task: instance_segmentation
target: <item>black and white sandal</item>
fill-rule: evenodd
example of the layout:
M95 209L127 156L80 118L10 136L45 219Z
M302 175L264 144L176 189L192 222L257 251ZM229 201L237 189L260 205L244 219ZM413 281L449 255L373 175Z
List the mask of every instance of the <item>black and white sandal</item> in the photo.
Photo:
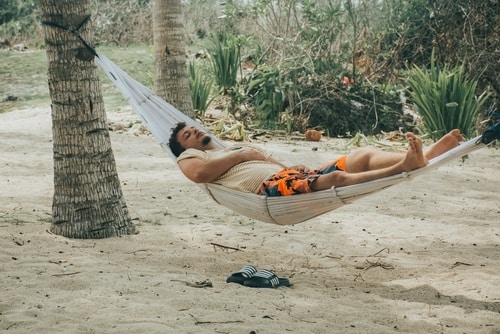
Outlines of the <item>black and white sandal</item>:
M245 280L247 280L251 278L257 273L257 269L254 266L250 265L246 265L238 271L227 277L226 283L233 283L244 284Z
M286 278L279 278L277 275L270 271L265 269L261 269L256 272L252 277L244 281L243 285L248 287L261 288L277 288L281 286L286 286L286 287L290 286L290 281Z

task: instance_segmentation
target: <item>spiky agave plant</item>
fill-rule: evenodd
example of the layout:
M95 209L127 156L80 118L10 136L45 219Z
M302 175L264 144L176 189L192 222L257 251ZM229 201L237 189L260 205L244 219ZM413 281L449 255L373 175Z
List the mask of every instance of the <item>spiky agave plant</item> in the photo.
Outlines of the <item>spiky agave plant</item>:
M205 113L211 101L210 95L213 89L213 79L208 76L203 70L202 68L198 67L194 61L189 63L189 84L191 97L194 109L201 114L200 115L203 122L204 120Z
M449 131L456 128L460 129L463 134L466 138L470 138L475 135L477 117L483 105L491 93L488 91L483 92L480 96L476 96L477 80L473 79L468 79L465 74L465 70L463 65L454 67L444 64L441 68L436 64L433 51L431 58L431 65L429 69L422 68L415 66L411 69L408 81L410 88L410 95L417 108L418 113L422 116L423 120L424 129L431 139L437 139Z
M237 82L237 78L241 60L240 59L241 42L238 38L226 33L221 33L221 34L214 36L208 47L208 51L212 65L216 83L222 90L225 93L236 86Z

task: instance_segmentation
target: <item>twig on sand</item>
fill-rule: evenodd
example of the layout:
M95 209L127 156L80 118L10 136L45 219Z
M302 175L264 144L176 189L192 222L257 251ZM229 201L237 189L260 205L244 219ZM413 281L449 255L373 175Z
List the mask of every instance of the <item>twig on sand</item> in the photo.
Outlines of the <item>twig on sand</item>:
M379 251L374 254L369 256L370 257L375 257L377 256L384 251L387 251L385 252L390 253L390 249L386 247L383 248Z
M473 265L469 263L459 262L458 261L454 263L450 268L451 269L453 269L461 265L470 266L471 266Z
M242 250L241 249L229 246L227 246L215 243L209 243L215 247L213 248L221 248L230 250L239 251L244 251Z
M243 323L243 321L239 320L235 320L233 321L195 321L195 325L210 324L222 324L239 323Z
M200 288L213 287L213 285L211 281L207 279L207 280L195 282L194 283L192 282L181 280L170 280L173 281L181 282L190 287Z
M365 264L357 266L354 268L363 270L364 271L360 274L356 275L355 279L353 280L355 281L360 278L360 279L364 281L362 274L372 268L379 267L386 270L394 269L395 267L394 265L378 260L374 262L373 261L365 260Z
M71 273L67 273L53 274L52 276L58 277L63 276L67 276L79 274L82 272L69 272Z

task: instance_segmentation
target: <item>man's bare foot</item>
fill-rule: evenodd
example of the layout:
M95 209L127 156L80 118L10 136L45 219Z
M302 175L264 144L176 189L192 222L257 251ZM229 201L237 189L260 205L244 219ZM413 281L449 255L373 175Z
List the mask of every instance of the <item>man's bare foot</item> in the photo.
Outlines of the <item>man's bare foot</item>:
M464 138L461 133L459 129L454 129L444 136L439 139L438 141L428 148L424 154L425 157L430 160L454 148L459 145L459 143L464 141Z
M401 163L401 167L403 171L409 171L417 169L423 167L428 164L428 159L424 156L422 147L422 143L421 139L413 134L414 133L408 132L406 136L408 140L409 146L407 153L405 157Z

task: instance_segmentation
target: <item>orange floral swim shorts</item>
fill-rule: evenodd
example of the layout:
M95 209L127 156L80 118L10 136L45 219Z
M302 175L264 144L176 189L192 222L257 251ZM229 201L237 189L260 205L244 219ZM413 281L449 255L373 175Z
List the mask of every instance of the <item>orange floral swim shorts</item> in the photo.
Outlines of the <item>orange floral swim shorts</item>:
M263 182L260 188L259 194L269 196L286 196L307 193L311 192L310 185L313 182L321 175L327 174L336 171L345 171L345 165L346 157L342 155L339 159L332 163L325 164L317 169L306 172L301 172L294 169L284 169L269 178Z

